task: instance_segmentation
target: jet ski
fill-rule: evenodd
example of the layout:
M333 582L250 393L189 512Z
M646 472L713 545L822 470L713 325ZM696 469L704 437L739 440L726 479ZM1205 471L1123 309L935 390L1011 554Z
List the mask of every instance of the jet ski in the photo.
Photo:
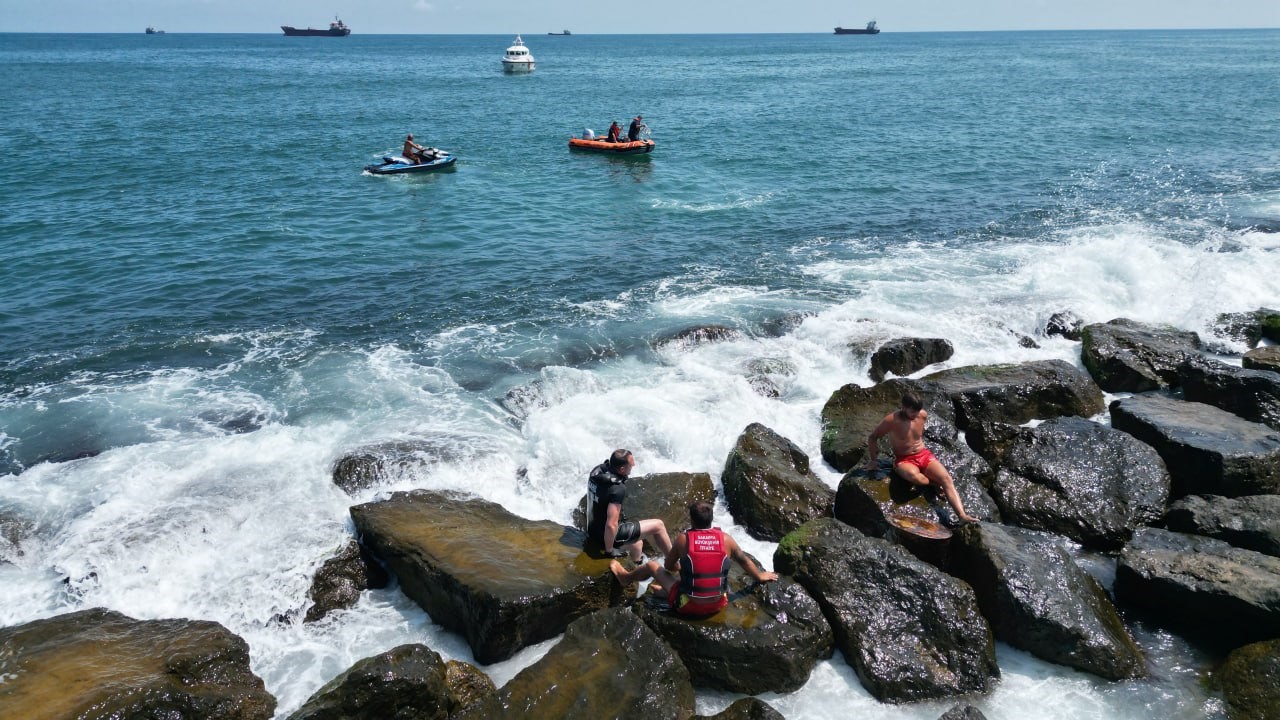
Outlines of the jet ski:
M433 172L449 168L455 164L457 158L446 151L435 148L427 148L425 152L427 159L420 163L415 163L411 160L400 155L390 156L384 156L381 164L368 165L364 168L365 172L380 175Z

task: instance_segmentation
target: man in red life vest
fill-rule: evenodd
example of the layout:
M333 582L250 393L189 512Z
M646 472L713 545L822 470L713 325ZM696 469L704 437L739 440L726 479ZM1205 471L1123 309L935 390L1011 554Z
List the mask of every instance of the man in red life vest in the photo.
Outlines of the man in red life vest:
M610 568L622 585L654 578L659 587L666 589L670 605L678 614L691 617L705 617L716 613L728 603L729 558L733 559L757 582L772 582L779 578L776 573L759 570L731 536L712 526L713 508L710 503L699 501L688 505L692 529L676 537L671 552L666 555L664 567L653 561L640 565L628 573L617 560L611 561Z

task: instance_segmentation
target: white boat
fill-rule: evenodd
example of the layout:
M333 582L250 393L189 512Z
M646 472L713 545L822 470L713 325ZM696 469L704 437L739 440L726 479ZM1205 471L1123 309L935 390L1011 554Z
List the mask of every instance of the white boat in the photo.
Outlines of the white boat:
M518 34L512 45L508 47L502 60L504 71L509 72L528 72L534 70L536 62Z

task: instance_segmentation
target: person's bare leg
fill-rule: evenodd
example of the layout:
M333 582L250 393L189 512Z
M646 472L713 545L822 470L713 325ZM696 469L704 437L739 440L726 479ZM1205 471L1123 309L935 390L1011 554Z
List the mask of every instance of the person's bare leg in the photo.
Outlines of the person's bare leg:
M661 554L665 556L669 554L672 548L672 543L669 536L663 521L659 519L648 519L639 521L641 536L651 536L654 545ZM633 559L640 559L633 555Z
M659 566L656 562L652 562L637 566L634 570L628 571L616 560L612 560L609 567L621 585L625 586L634 583L643 581L653 577Z
M894 469L898 475L909 483L916 486L923 487L930 485L930 479L920 472L916 466L909 463L899 463L894 465Z
M961 521L976 523L980 521L966 513L951 476L941 462L935 459L925 468L925 475L932 484L941 488Z

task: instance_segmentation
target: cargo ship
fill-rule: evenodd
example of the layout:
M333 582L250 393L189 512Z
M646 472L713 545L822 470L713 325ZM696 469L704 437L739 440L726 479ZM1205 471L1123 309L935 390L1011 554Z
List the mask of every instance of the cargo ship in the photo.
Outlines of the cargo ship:
M309 27L304 29L296 28L289 26L280 26L286 36L314 36L337 37L346 36L350 34L351 30L339 19L335 17L335 21L331 23L328 29L314 29Z
M866 27L862 29L837 27L835 29L835 34L840 35L864 35L862 34L871 35L878 34L880 31L875 20L867 23Z

